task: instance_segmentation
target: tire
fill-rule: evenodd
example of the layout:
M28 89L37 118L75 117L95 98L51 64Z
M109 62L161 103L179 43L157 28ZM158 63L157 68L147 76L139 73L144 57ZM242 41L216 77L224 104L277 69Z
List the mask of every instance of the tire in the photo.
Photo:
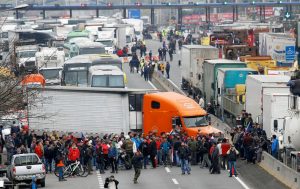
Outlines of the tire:
M41 179L43 180L40 180L40 184L43 189L45 186L45 179Z
M85 170L84 166L80 164L75 171L77 176L81 176L85 174Z

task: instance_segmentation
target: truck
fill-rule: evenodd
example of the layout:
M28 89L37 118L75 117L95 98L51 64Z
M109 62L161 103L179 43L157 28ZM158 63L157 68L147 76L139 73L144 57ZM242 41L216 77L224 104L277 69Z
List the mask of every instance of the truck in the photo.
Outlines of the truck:
M36 59L35 55L38 50L38 45L23 45L21 46L17 46L15 47L16 61L18 62L16 62L19 66L20 67L24 67L26 72L31 72L36 71L37 68Z
M65 59L65 53L63 48L61 47L55 48L57 47L40 47L38 52L36 54L36 59L39 72L40 73L45 77L46 83L48 85L59 85L61 81L61 77L60 77L62 69Z
M274 61L275 59L277 67L291 67L295 59L295 51L296 39L292 37L288 34L282 33L259 33L259 54L262 56L271 56Z
M12 157L11 164L8 166L7 171L7 178L12 182L15 184L24 182L29 184L32 182L32 178L34 175L37 180L37 183L41 185L41 187L45 187L46 172L45 167L45 166L37 155L37 154L33 153L29 153L27 154L17 154Z
M290 90L288 86L287 87L287 83L290 79L290 76L278 75L249 75L246 80L246 102L245 107L247 112L252 114L252 117L254 121L260 124L262 124L262 116L263 112L262 111L264 99L264 94L271 93L289 93Z
M144 21L141 19L122 19L123 23L132 25L134 29L134 35L136 36L137 40L143 40L143 29Z
M76 136L80 137L82 134L95 135L99 135L107 133L116 133L132 131L143 131L144 133L153 132L171 132L177 124L183 131L193 136L195 136L199 129L204 134L220 134L221 131L211 126L206 118L207 114L196 102L186 96L171 92L161 92L155 93L155 90L139 89L114 88L80 87L46 86L44 89L35 89L40 91L42 96L46 100L41 100L40 103L30 106L27 114L36 116L29 116L30 128L34 129L36 132L49 131L72 132Z
M215 94L217 94L217 104L220 105L222 115L224 115L224 113L229 113L227 114L234 116L232 117L237 117L244 108L244 102L245 90L240 91L240 88L245 88L245 84L247 76L250 75L256 75L259 73L255 70L250 68L219 68L217 72L217 85L216 89Z
M199 94L203 94L203 64L204 60L211 59L217 59L218 57L219 50L216 48L212 46L192 45L184 45L182 48L181 58L182 62L182 83L181 88L185 90L191 91L195 91L195 93Z
M221 59L215 59L211 60L205 60L203 64L203 80L202 78L203 86L203 91L204 99L206 103L210 103L215 105L219 105L217 101L218 90L217 85L217 77L218 77L217 73L219 68L245 68L246 64L243 62L235 60Z

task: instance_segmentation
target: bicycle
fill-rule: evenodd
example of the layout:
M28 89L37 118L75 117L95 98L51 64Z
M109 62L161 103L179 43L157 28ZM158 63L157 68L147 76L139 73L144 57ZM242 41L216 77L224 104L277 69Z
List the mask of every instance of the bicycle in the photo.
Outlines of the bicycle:
M88 172L88 167L84 165L81 164L80 161L74 161L76 162L72 163L65 167L63 167L63 177L66 178L72 175L73 175L77 174L75 175L82 177L87 177L89 173ZM57 177L59 177L59 173L57 168L54 173Z

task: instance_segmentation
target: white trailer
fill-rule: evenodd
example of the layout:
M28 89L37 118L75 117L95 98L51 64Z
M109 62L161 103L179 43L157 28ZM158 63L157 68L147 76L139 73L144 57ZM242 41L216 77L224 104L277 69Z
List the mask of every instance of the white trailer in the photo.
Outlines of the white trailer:
M142 130L142 109L138 105L142 104L143 94L154 90L140 89L120 89L73 87L64 87L58 86L56 87L46 87L40 90L40 98L36 104L30 105L28 111L29 127L37 131L48 131L71 132L80 137L81 133L86 134L98 134L127 132L130 130Z
M289 103L290 93L267 93L263 95L263 129L264 129L266 133L268 138L271 138L273 134L274 135L279 136L284 130L285 119L289 116L289 111L288 113L289 107Z
M211 46L193 45L184 45L182 48L181 58L182 64L182 88L187 90L189 86L192 86L196 91L199 90L203 92L203 62L208 59L217 59L219 50L216 48Z
M252 114L252 118L253 118L255 122L262 124L262 116L263 102L264 94L277 93L289 93L290 90L288 86L287 88L287 83L290 79L290 77L289 76L277 75L249 75L246 80L246 110L247 112Z

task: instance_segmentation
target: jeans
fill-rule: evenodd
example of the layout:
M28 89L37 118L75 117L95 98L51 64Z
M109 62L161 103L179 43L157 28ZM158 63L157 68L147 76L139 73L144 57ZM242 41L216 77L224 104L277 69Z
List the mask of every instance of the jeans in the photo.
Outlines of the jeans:
M208 156L208 153L204 153L203 155L203 159L201 167L203 168L206 164L209 168L211 167L211 163Z
M236 161L228 161L230 172L230 176L234 175L232 174L237 175L236 170ZM232 169L233 167L233 171Z
M112 169L112 173L117 172L118 172L118 168L116 156L114 159L114 157L110 157L110 161Z
M157 150L157 156L158 164L162 164L162 159L161 150Z
M146 168L148 164L149 160L148 155L145 155L144 158L144 168Z
M53 159L45 159L45 166L47 174L48 172L52 172L52 165Z
M181 169L183 174L185 174L186 171L188 174L189 174L191 170L190 166L189 168L189 163L187 159L181 159Z
M57 167L59 174L59 180L62 180L63 178L63 167Z

